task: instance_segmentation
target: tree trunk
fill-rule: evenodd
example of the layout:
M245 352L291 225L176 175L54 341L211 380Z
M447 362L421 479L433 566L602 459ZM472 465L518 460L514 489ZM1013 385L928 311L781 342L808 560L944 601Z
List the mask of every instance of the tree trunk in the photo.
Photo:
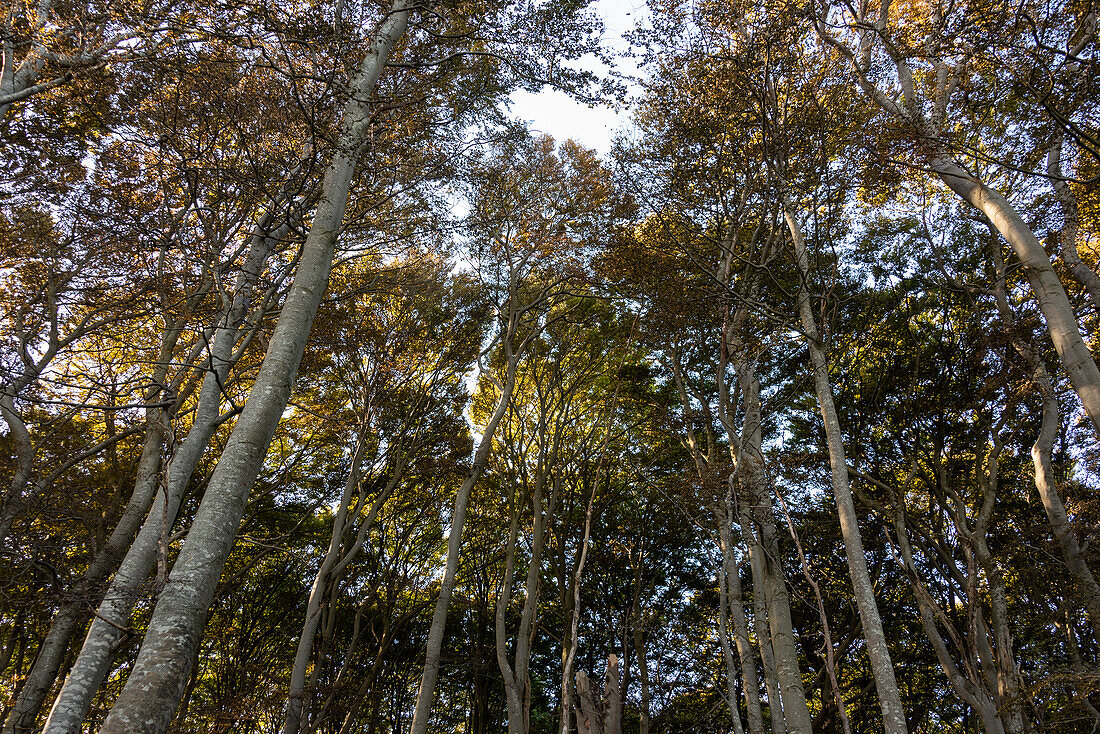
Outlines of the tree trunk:
M644 644L644 633L640 626L635 626L633 630L633 642L638 663L639 669L638 675L640 692L640 711L639 734L650 734L650 686L647 659Z
M909 576L917 601L922 626L935 652L940 665L955 693L969 708L977 713L987 734L1006 734L998 713L996 704L987 691L972 680L976 676L964 674L955 663L936 624L937 606L926 588L916 575L906 524L904 508L899 508L893 520L903 563Z
M410 730L411 734L426 734L428 727L435 686L438 679L441 662L440 657L448 610L458 568L462 532L470 493L485 469L492 447L493 436L508 407L514 387L518 355L509 353L505 379L498 403L484 431L469 474L457 492L448 539L448 548L444 575L430 626L424 665L414 714ZM514 334L511 321L504 337L508 345Z
M784 193L783 198L784 216L792 237L802 285L798 297L798 307L813 369L815 388L826 432L832 472L832 482L849 569L880 704L886 734L907 734L907 724L868 568L855 508L849 485L843 436L833 397L827 362L817 324L811 307L809 289L809 261L800 226Z
M326 592L328 577L338 559L344 536L345 525L353 494L358 484L360 463L364 443L361 437L357 444L334 521L328 549L315 577L308 599L304 623L300 634L291 675L285 718L281 734L298 734L304 705L306 673L316 631L321 615L321 602Z
M769 625L762 557L763 553L755 526L747 507L748 502L742 502L739 512L743 536L749 558L752 581L753 611L753 622L757 639L757 646L760 651L769 711L772 734L785 734L787 729L774 659L774 654Z
M604 719L603 730L604 734L621 734L621 709L622 705L618 661L616 654L610 654L608 662L605 680L604 705Z
M164 732L171 720L189 674L192 653L201 636L219 576L233 544L249 491L259 472L278 423L285 408L310 330L329 277L337 234L341 226L360 146L367 132L370 97L393 46L407 28L408 12L403 0L396 0L350 85L352 93L343 116L336 152L326 172L320 199L297 272L248 400L219 460L173 570L153 612L146 637L128 681L102 727L101 734L130 734L136 732Z
M273 238L261 236L254 242L247 261L236 281L232 300L217 322L210 350L208 369L203 379L191 428L164 469L163 481L159 472L149 473L150 491L155 493L144 522L119 565L91 623L80 651L52 707L44 730L53 734L76 734L96 693L107 673L113 654L127 627L135 604L144 595L143 588L156 561L162 540L171 529L191 478L218 424L221 400L230 370L235 363L234 350L252 302L252 290L274 246ZM157 457L159 462L160 448L158 440Z
M812 723L805 697L798 660L785 575L779 565L779 551L770 492L757 456L753 456L746 450L742 460L741 475L746 488L746 495L754 507L751 515L760 548L760 562L768 620L768 628L774 660L776 679L787 729L792 734L812 734Z
M44 701L55 681L72 639L88 618L86 608L100 596L102 583L119 565L137 533L154 497L160 476L163 443L167 413L159 406L146 409L145 440L135 469L134 488L123 512L107 540L96 554L80 579L68 592L70 597L57 612L3 729L4 734L17 734L34 730ZM170 323L163 332L155 369L151 377L152 385L163 386L167 381L167 371L182 329ZM162 388L154 388L144 396L147 404L157 400ZM174 381L173 388L178 388L180 379Z
M1020 338L1014 314L1007 299L1005 280L1005 268L998 243L994 242L991 249L997 274L995 297L1001 319L1017 353L1023 358L1031 372L1031 378L1042 399L1042 415L1040 431L1031 451L1034 473L1034 482L1057 544L1073 580L1072 594L1086 612L1092 627L1095 640L1100 643L1100 587L1086 560L1058 491L1052 463L1053 444L1060 425L1060 411L1057 396L1049 373L1033 346Z
M719 638L727 675L727 703L733 725L734 734L744 734L736 692L737 670L734 658L733 648L730 643L729 616L728 610L732 607L728 586L729 568L734 563L728 524L722 519L720 530L720 547L722 554L722 562L719 569ZM750 727L751 734L758 734L758 730L754 730ZM746 681L745 688L747 694L748 686Z
M763 722L758 675L747 620L744 612L739 565L732 557L732 546L730 550L731 555L730 564L727 571L729 602L729 613L732 619L734 640L738 655L741 673L741 677L745 695L749 730L750 734L763 734L765 730Z
M512 485L511 510L502 587L497 597L494 621L494 637L497 662L501 673L505 697L509 734L524 734L523 720L521 682L509 662L506 632L506 611L511 599L512 579L514 573L520 510L514 481Z
M62 663L73 637L86 621L87 596L95 594L99 585L107 577L130 542L139 522L147 510L156 488L161 458L162 427L158 415L147 419L146 441L137 465L134 491L121 520L105 546L97 555L79 582L70 592L71 598L64 603L55 616L4 726L4 734L28 734L36 729L39 714L46 697L55 682Z
M1071 304L1063 286L1052 266L1048 255L1032 231L1004 197L956 164L947 153L940 151L930 157L931 167L951 189L973 207L982 212L1010 245L1022 264L1056 350L1075 390L1096 432L1100 437L1100 370L1082 336Z
M1100 276L1081 260L1078 248L1078 238L1080 215L1076 197L1064 177L1062 169L1062 157L1064 133L1059 129L1047 157L1047 171L1063 214L1063 225L1058 237L1063 260L1074 277L1085 289L1091 301L1094 310L1100 313Z

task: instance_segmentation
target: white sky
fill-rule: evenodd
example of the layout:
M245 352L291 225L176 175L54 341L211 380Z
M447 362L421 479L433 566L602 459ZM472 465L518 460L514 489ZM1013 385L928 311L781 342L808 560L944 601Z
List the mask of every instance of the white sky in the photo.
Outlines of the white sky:
M609 152L614 135L628 125L629 117L626 111L613 109L607 106L589 107L575 101L563 92L552 90L545 90L537 94L520 91L510 96L510 111L513 117L529 121L533 131L549 134L559 141L570 138L605 155ZM637 21L645 18L647 13L645 0L597 0L591 7L604 20L603 46L613 53L627 51L630 45L623 37L624 33L632 29ZM633 75L637 70L631 59L621 59L616 63L620 72Z

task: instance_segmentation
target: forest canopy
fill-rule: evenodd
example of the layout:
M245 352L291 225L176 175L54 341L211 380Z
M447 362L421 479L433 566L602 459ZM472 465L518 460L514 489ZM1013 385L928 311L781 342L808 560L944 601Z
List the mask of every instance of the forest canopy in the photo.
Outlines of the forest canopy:
M1091 0L652 0L624 50L601 43L602 20L586 0L307 1L7 0L0 23L0 712L3 733L508 734L1095 733L1100 726L1100 76L1097 9ZM631 123L607 155L537 133L508 114L509 95L550 89L621 110ZM622 52L643 72L631 81L614 72Z

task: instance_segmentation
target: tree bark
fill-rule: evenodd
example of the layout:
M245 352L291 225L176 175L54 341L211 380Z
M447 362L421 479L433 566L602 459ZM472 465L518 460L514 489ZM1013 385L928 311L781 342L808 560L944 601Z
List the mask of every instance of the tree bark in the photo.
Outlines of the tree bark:
M731 545L728 524L722 521L720 528L721 537L719 542L722 555L722 560L719 570L719 638L727 675L727 701L733 726L734 734L744 734L736 693L737 669L734 657L733 647L730 643L729 612L735 602L731 597L729 588L730 566L736 568ZM750 706L750 734L759 734L761 730L752 728L752 715ZM746 680L744 684L747 700L749 682ZM740 604L739 594L735 603Z
M430 626L423 670L414 714L410 729L411 734L426 734L428 727L435 686L438 679L441 663L441 651L448 610L458 568L462 532L469 498L472 490L484 471L492 448L493 437L509 405L515 382L518 354L512 353L508 355L505 379L497 405L485 428L469 474L457 492L448 539L448 547L445 570ZM510 318L504 339L506 346L510 344L514 334L513 322Z
M843 436L832 392L827 361L810 301L809 286L809 259L801 229L786 195L782 194L784 217L790 231L802 284L798 296L798 307L806 342L810 353L816 392L827 438L832 474L832 482L853 590L859 610L866 644L878 695L886 734L907 734L907 723L868 569L856 512L849 484Z
M285 719L282 729L282 734L298 734L304 705L306 674L309 659L321 614L321 603L326 591L328 577L338 559L344 536L345 525L353 494L358 484L361 457L364 438L360 437L353 456L348 478L344 486L338 510L333 522L333 528L328 549L315 577L307 602L305 618L299 638L290 681Z
M943 182L974 208L982 212L1010 245L1021 262L1060 359L1097 435L1100 436L1100 370L1082 336L1072 306L1044 248L1028 226L1005 198L959 166L944 151L930 156L930 163Z
M1000 253L999 244L994 242L991 247L997 278L994 293L1001 319L1016 351L1024 360L1031 372L1031 378L1042 399L1042 416L1039 434L1031 450L1035 486L1059 549L1074 582L1071 593L1086 612L1092 627L1095 640L1100 642L1100 586L1087 562L1058 491L1052 460L1053 445L1060 425L1060 410L1052 379L1034 347L1021 336L1017 328L1015 316L1007 299L1005 280L1005 266Z
M136 732L164 732L173 717L190 671L192 653L201 636L219 576L233 544L249 491L259 472L287 400L314 319L329 278L337 234L341 226L359 151L368 129L370 97L392 49L407 27L409 13L403 0L396 0L351 82L351 97L344 112L336 151L326 171L320 199L296 274L248 400L219 460L173 570L153 612L144 643L127 683L100 730L104 734L130 734Z
M47 733L77 733L94 696L105 677L118 644L127 628L134 605L143 595L143 588L157 559L160 544L173 525L190 480L219 422L221 399L231 368L235 364L234 349L244 329L245 318L251 308L253 288L274 246L275 234L268 238L261 232L254 242L247 261L236 281L232 300L216 321L206 373L203 378L191 428L168 461L163 473L154 471L144 475L153 497L144 521L122 559L100 603L76 659L55 701L45 726ZM156 457L160 460L160 445L158 441ZM138 482L142 481L143 474L138 471Z
M754 524L746 503L742 502L739 510L742 532L749 559L752 582L753 612L753 621L760 653L768 704L771 728L774 734L785 734L787 729L774 658L774 653L768 620L768 615L762 557L763 553Z
M1078 248L1078 237L1080 218L1076 197L1064 177L1062 169L1062 158L1064 134L1059 130L1047 156L1047 171L1063 214L1063 225L1058 236L1062 257L1073 276L1086 290L1094 310L1100 313L1100 278L1094 270L1081 260Z
M114 529L78 581L68 591L69 598L57 612L3 729L4 734L17 734L34 730L43 704L55 681L72 639L87 619L86 607L100 595L102 582L117 568L139 529L153 499L159 479L162 460L162 450L167 414L164 408L159 406L146 409L145 440L135 470L133 491ZM152 384L158 386L166 385L168 368L182 329L170 321L163 332L155 369L151 377ZM146 392L145 403L152 404L163 391L158 387ZM176 394L183 376L174 379L170 392Z

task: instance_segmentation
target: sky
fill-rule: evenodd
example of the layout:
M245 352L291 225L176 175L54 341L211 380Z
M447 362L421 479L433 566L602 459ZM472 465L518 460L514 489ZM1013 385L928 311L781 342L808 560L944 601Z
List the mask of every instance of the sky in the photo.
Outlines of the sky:
M606 105L591 107L575 101L563 92L547 89L537 94L521 91L511 94L509 107L511 114L518 119L528 120L533 131L548 134L559 140L570 138L606 156L610 150L615 134L629 126L629 114L623 110L615 110ZM603 46L611 52L622 52L628 50L629 44L622 35L633 29L636 21L646 18L646 0L597 0L591 7L604 21ZM626 73L636 73L636 67L628 58L617 63L619 71Z

